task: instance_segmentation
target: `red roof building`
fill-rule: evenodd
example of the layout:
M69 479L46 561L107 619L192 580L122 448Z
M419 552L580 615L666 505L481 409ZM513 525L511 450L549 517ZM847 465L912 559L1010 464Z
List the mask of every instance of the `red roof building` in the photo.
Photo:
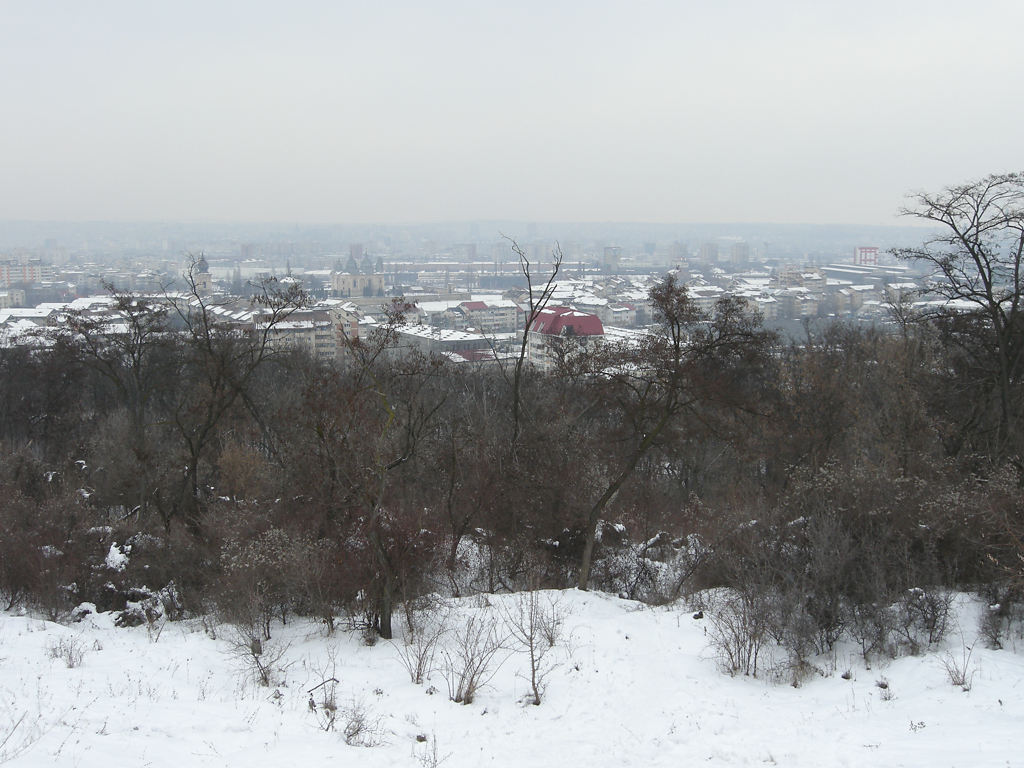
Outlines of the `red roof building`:
M600 341L604 336L604 328L599 316L565 307L548 307L541 311L531 324L528 337L528 356L531 362L541 370L550 370L555 364L560 353L564 354L567 349L566 345L571 338L573 347L581 349L591 343Z
M549 307L541 311L532 324L530 329L531 333L536 333L551 336L604 336L603 324L597 315L578 311L567 307Z

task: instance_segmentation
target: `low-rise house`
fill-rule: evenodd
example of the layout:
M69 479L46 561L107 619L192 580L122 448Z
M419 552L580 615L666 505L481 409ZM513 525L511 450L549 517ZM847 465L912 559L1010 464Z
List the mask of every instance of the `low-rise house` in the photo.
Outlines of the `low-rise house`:
M284 319L277 322L267 333L267 343L274 350L293 350L302 351L322 362L332 362L338 358L339 334L335 323L326 310L297 310ZM262 330L260 322L260 314L254 316L253 326L258 332Z
M486 334L514 332L518 327L518 309L515 303L509 300L498 299L487 301L465 301L459 304L453 311L461 313L465 318L467 327L471 327Z
M397 327L398 342L392 354L405 354L411 351L417 351L423 354L457 354L466 359L484 359L489 355L493 358L492 341L480 333L440 328L424 325L405 325Z

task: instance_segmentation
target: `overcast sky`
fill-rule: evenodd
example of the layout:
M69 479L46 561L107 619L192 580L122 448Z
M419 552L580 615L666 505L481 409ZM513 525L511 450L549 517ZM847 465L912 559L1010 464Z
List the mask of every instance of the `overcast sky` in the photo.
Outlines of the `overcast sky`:
M0 0L0 219L204 220L404 223L445 220L891 223L908 190L933 189L995 172L1024 169L1024 1L902 0L839 2L665 0L652 2L434 0L421 2L104 0Z

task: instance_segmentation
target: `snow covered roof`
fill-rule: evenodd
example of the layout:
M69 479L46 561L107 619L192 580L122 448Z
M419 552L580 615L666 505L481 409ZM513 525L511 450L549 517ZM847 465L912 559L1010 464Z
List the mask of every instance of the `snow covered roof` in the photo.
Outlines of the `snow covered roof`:
M35 319L39 321L39 324L45 324L46 319L50 313L49 311L41 312L38 308L8 308L0 310L0 324L7 323L15 318L27 320Z
M480 334L461 330L443 329L425 325L404 325L397 328L400 333L431 340L452 342L459 341L480 341L485 338Z
M494 352L490 349L469 349L465 350L450 350L440 353L443 357L454 363L477 362L496 360L497 358Z
M0 333L6 333L12 336L16 336L20 334L34 334L40 331L41 325L26 319L20 319L4 322L3 314L0 312Z
M431 301L416 301L415 306L421 311L427 314L434 314L441 313L454 308L460 305L460 301L456 300L433 300Z
M531 327L531 331L547 335L562 335L570 333L577 336L598 336L604 334L604 329L600 319L594 314L574 310L568 307L550 307L543 310L536 318Z

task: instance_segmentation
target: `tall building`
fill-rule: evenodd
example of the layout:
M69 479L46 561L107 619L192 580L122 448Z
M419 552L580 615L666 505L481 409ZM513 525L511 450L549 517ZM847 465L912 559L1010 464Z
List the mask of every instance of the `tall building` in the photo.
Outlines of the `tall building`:
M602 271L608 273L617 272L621 255L621 247L617 246L604 246L601 265Z
M13 286L30 284L52 279L52 268L48 265L44 265L37 259L6 259L0 261L0 287L7 288Z
M730 260L733 265L743 267L748 266L750 262L750 245L744 241L734 242L731 247Z
M854 264L861 265L876 266L878 263L878 255L879 249L876 247L856 247L854 255Z
M714 264L718 262L719 254L719 249L717 243L711 242L706 242L701 245L699 256L700 261L707 264Z
M689 250L688 246L685 242L675 241L670 247L670 257L672 261L678 263L688 258L689 254Z

